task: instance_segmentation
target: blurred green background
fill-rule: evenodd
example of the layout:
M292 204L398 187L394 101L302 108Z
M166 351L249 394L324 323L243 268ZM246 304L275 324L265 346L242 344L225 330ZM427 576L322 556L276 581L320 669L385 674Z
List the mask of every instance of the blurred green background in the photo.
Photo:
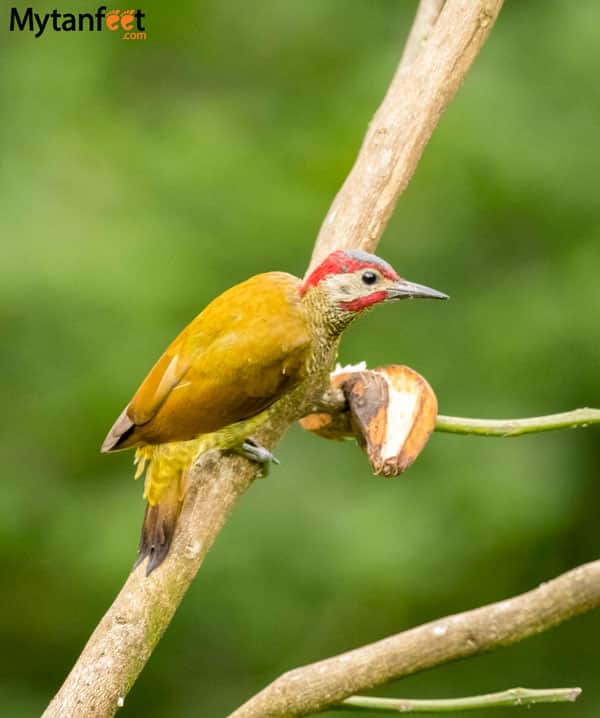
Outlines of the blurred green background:
M107 430L165 345L213 296L253 273L277 268L302 275L321 221L355 157L368 122L388 85L416 4L391 0L269 0L255 5L234 1L183 2L171 7L154 1L144 3L149 40L126 43L113 34L47 32L41 39L4 29L1 76L0 321L2 328L2 488L0 502L0 643L0 712L10 718L38 715L61 682L133 564L143 509L141 484L132 482L131 454L101 456L97 450ZM591 429L504 440L435 435L408 475L393 482L371 477L365 457L350 445L321 441L293 427L277 450L283 465L255 485L234 512L158 649L124 705L123 716L222 717L280 672L432 619L516 594L598 555L600 433ZM450 293L453 301L384 307L352 327L342 344L342 361L405 362L425 375L438 393L441 413L488 417L535 415L600 403L600 241L598 178L600 174L600 8L595 1L509 0L478 61L437 130L378 251L407 277ZM423 697L452 696L525 685L535 687L581 685L585 693L575 706L536 707L539 716L597 717L600 711L600 615L596 612L515 647L418 675L382 690L381 694ZM496 716L518 715L520 708L494 712ZM60 5L62 11L96 9Z

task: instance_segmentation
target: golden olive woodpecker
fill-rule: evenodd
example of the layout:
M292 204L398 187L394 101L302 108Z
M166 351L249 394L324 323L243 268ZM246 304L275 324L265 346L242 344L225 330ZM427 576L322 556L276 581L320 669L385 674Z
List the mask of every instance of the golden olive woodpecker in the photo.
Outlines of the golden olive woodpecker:
M414 297L445 299L444 293L402 279L385 260L358 250L338 251L331 254L303 281L287 273L274 272L257 275L229 289L210 303L174 340L159 359L111 429L102 446L103 453L136 447L137 477L146 469L144 496L148 501L137 562L148 556L148 574L166 557L184 495L187 474L197 455L210 449L235 449L256 460L267 461L273 457L249 438L282 402L297 402L300 417L305 406L319 397L309 395L323 388L324 382L335 361L341 332L364 310L379 303Z

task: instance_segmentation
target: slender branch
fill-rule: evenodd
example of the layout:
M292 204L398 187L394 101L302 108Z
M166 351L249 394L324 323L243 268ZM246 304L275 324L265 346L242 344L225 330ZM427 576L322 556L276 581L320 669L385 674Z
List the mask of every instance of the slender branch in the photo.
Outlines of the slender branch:
M497 437L513 437L531 433L537 433L569 428L586 427L600 423L600 409L586 408L579 408L571 411L531 418L500 420L476 419L438 415L435 430L440 432Z
M482 695L449 699L400 699L358 696L354 696L346 699L339 705L339 709L354 711L373 710L404 713L411 712L451 712L493 707L526 706L543 703L574 702L581 693L581 688L542 689L514 688L505 691Z
M463 658L511 644L549 629L566 620L600 606L600 560L581 566L530 591L513 598L455 615L445 617L348 652L285 673L231 714L229 718L288 718L318 713L360 692L455 659Z
M447 0L431 32L410 64L401 63L384 101L372 122L350 177L338 194L317 240L313 262L335 248L375 248L401 192L412 175L425 146L441 115L464 78L486 38L501 7L502 0ZM129 576L116 599L98 625L65 682L45 712L45 718L68 716L100 718L113 715L134 683L168 625L232 508L252 483L256 470L243 460L223 457L213 452L202 458L190 479L190 485L170 554L160 569L145 579L142 566ZM301 411L295 406L286 415L274 416L258 438L267 446L272 446Z

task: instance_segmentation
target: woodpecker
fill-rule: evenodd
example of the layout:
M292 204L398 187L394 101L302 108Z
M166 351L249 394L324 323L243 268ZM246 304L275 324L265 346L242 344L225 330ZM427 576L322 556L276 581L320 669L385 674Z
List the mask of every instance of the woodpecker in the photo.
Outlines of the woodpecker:
M391 265L378 257L359 250L339 250L330 254L304 281L283 271L258 274L219 295L175 338L155 364L109 432L100 450L105 453L135 447L136 479L145 471L144 496L147 502L136 566L148 556L147 575L166 558L184 496L187 476L196 458L203 452L214 449L237 451L256 462L267 463L275 458L251 436L282 406L298 406L298 419L319 396L336 359L341 333L359 314L376 305L408 298L448 299L446 294L401 278Z

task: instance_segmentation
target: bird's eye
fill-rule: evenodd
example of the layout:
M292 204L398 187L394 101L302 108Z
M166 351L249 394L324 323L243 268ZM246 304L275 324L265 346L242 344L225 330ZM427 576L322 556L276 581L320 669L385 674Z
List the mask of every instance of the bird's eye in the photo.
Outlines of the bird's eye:
M364 284L370 285L374 284L377 280L378 278L375 272L371 271L365 271L362 275L362 280Z

